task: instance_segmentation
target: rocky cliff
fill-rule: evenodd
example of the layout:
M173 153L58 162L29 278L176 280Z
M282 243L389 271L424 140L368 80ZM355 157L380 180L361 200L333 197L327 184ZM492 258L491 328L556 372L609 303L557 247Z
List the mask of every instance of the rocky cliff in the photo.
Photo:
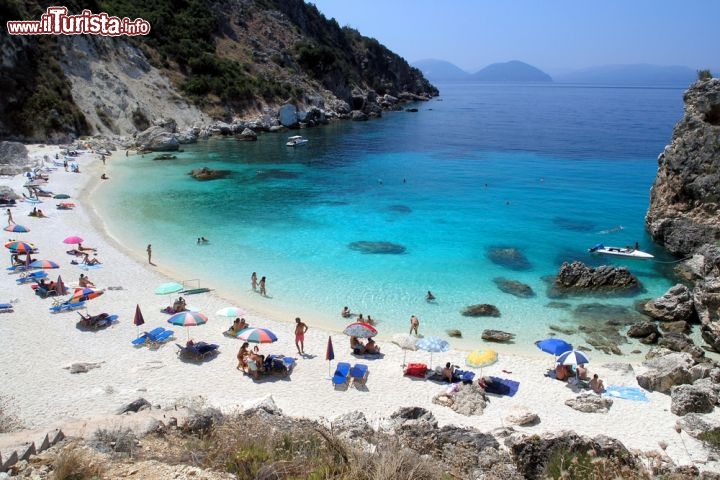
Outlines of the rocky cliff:
M657 176L651 191L650 205L646 217L646 228L654 240L676 255L689 255L705 244L715 244L720 238L720 220L717 215L720 202L720 79L715 78L696 82L684 95L684 115L674 129L672 141L659 156Z
M218 121L232 123L240 119L260 119L266 127L279 117L279 109L290 104L299 114L294 124L304 121L308 111L313 119L339 117L362 119L381 114L383 109L397 109L402 102L427 99L439 93L416 69L375 40L325 18L314 5L298 0L187 0L182 2L159 0L148 4L118 0L67 0L69 14L79 13L83 8L129 18L143 18L152 24L149 36L104 38L90 35L0 36L0 85L7 94L0 97L0 138L41 142L66 141L85 134L132 135L154 125L171 123L181 130ZM47 7L56 3L48 0L31 0L0 5L0 20L38 20Z

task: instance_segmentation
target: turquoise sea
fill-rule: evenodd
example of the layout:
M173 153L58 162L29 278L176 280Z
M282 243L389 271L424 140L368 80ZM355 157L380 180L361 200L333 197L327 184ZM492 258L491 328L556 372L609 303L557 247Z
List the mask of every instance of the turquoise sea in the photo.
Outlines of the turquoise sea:
M411 314L419 316L421 334L446 336L446 329L461 329L463 340L452 340L459 346L477 346L482 329L493 328L515 333L518 347L548 335L550 323L572 328L587 320L580 305L595 302L617 306L611 315L632 315L632 303L641 298L660 296L673 283L668 274L674 259L652 244L643 227L659 154L671 139L672 129L682 115L682 89L630 88L545 85L440 84L441 97L416 105L420 112L389 112L380 119L361 123L344 121L299 132L310 140L304 148L286 148L286 137L297 132L260 135L257 142L240 142L232 138L213 139L186 146L175 161L153 161L153 155L122 157L112 162L112 182L104 183L98 206L112 235L143 257L146 245L152 242L155 260L185 279L194 279L231 297L240 306L252 304L254 311L292 321L298 314L309 324L341 329L346 322L338 316L343 305L376 319L383 337L407 331ZM639 277L647 291L630 298L571 298L558 308L546 294L548 277L554 276L562 262L577 259L595 265L606 263L625 264ZM637 242L658 261L617 261L591 256L586 249L598 243L623 246ZM406 247L403 254L365 254L348 247L358 241L387 241ZM494 248L515 248L527 258L527 265L501 265L489 257ZM522 299L499 290L496 278L516 280L531 286L536 296ZM466 318L459 313L465 306L487 302L500 308L500 318ZM227 179L205 182L194 181L187 172L204 166L232 171ZM253 271L267 278L269 299L252 293L248 279ZM438 298L433 304L423 300L428 289ZM208 245L196 245L200 235L211 240Z

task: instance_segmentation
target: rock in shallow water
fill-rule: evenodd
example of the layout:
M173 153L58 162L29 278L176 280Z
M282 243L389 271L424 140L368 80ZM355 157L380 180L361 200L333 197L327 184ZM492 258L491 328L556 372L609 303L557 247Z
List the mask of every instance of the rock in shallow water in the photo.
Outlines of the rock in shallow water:
M493 247L488 250L488 258L494 263L510 269L519 271L531 269L531 264L525 256L519 249L512 247Z
M402 245L385 241L357 241L349 244L347 248L367 254L404 254L407 248Z

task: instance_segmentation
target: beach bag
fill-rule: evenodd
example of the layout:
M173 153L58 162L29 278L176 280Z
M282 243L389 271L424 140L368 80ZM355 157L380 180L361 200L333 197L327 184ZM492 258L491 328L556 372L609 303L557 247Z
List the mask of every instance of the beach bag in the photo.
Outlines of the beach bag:
M415 377L425 377L427 370L427 366L422 363L411 363L407 365L405 375Z

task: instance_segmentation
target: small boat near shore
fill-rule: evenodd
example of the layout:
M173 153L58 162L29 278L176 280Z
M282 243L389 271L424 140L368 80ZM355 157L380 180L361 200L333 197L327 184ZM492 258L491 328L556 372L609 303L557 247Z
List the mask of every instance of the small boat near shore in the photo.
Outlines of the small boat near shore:
M617 256L641 259L651 259L655 257L653 255L635 248L629 247L617 247L605 246L602 244L597 244L597 245L589 249L589 252L613 256Z
M288 137L288 142L287 140L286 146L291 147L295 147L305 145L309 142L309 141L301 136L297 135L298 136L294 136Z

